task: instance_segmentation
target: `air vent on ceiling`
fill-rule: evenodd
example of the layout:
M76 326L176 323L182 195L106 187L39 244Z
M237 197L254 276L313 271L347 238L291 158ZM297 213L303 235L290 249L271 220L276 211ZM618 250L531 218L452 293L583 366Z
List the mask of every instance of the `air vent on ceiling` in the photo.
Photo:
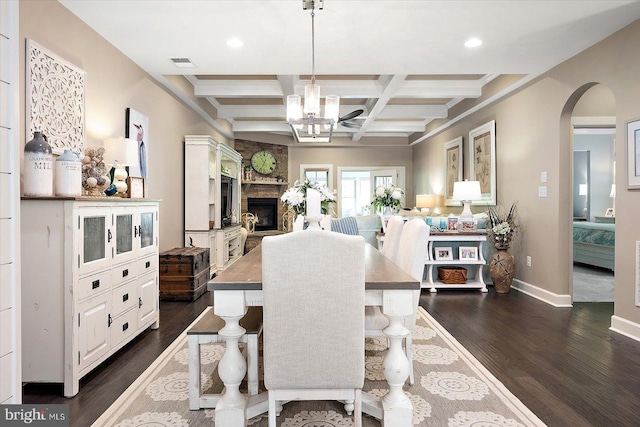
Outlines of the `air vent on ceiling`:
M195 65L187 58L170 58L170 59L174 64L176 66L182 68L195 68Z

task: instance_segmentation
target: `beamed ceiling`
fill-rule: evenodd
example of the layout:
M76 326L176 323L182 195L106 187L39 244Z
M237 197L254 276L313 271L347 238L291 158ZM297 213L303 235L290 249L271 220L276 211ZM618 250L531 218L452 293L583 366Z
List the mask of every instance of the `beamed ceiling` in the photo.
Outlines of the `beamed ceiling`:
M340 96L340 116L361 108L365 112L354 121L356 128L338 127L332 144L361 145L410 145L424 140L481 107L502 97L625 26L640 18L640 1L428 1L325 0L324 10L315 10L315 73L322 95L335 94ZM193 108L226 137L252 139L285 144L294 143L285 116L287 94L303 94L312 72L310 11L303 11L301 0L262 1L60 0L61 3L147 72ZM466 48L463 42L472 37L480 38L484 44L475 48ZM228 47L226 43L232 37L244 42L241 48ZM193 64L191 68L179 67L185 59Z

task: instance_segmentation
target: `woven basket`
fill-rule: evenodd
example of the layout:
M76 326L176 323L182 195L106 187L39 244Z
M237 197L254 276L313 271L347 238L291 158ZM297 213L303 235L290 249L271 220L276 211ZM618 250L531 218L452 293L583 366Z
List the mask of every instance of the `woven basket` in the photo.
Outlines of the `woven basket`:
M441 281L445 284L465 284L467 279L467 271L465 268L456 266L443 266L438 268L438 276Z

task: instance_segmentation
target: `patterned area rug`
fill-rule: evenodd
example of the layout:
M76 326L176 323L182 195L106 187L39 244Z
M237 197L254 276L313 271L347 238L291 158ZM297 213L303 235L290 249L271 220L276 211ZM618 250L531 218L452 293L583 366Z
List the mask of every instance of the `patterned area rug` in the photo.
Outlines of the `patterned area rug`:
M513 395L441 326L421 307L413 341L415 381L414 386L405 386L405 392L414 406L413 425L462 427L483 426L545 426L540 420ZM214 425L214 409L190 411L188 407L188 365L186 332L182 333L165 351L96 422L93 426L191 426ZM316 402L287 402L278 418L278 425L285 427L340 427L353 425L353 418L346 415L342 403L326 401ZM381 365L386 349L386 339L368 339L366 345L366 370L365 391L380 396L386 393L386 384L382 372ZM222 354L222 345L215 344L202 346L203 373L202 380L203 389L210 393L220 392L222 386L215 369ZM265 414L248 421L249 426L266 427L268 422ZM367 427L380 426L380 421L367 415L363 415L363 425ZM210 307L201 316L210 314Z

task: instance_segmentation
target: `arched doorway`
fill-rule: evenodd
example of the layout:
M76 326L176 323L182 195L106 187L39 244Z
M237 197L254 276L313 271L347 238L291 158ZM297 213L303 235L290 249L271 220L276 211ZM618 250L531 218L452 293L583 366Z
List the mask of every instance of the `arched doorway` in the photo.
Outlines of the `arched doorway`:
M570 190L570 248L571 253L569 259L573 259L573 271L571 284L568 290L574 302L614 302L614 263L615 217L614 203L615 199L615 134L616 116L615 99L610 89L603 85L595 83L589 83L576 90L567 103L563 112L566 143L571 166L568 179Z

